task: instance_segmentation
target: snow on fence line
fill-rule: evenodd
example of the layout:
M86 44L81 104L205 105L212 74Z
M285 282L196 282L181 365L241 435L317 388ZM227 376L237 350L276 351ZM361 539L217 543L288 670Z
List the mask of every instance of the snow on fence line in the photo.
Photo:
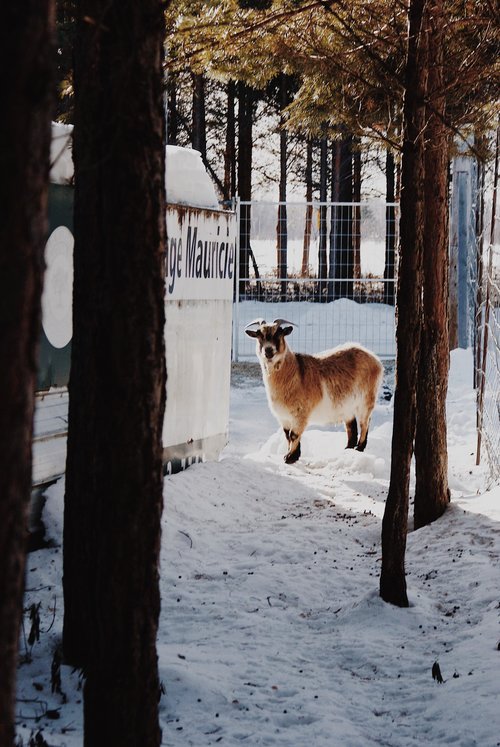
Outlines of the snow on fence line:
M235 305L235 311L233 315L233 361L255 359L255 343L244 334L244 326L257 317L272 321L276 318L285 318L298 325L293 334L290 345L297 352L313 353L328 349L348 341L361 343L381 357L388 358L395 358L395 323L394 308L385 304L361 304L349 299L340 299L326 304L300 300L286 303L270 303L254 301L242 301Z

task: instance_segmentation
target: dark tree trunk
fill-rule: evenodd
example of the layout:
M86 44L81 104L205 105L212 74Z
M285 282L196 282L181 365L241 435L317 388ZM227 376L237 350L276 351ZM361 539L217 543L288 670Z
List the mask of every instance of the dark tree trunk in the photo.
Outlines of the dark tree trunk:
M193 116L192 139L192 148L200 151L203 162L207 163L206 123L205 106L205 83L204 74L197 73L193 75Z
M478 163L477 183L476 187L477 191L476 226L476 242L477 246L476 257L476 270L477 284L474 327L474 347L475 353L474 376L474 388L479 389L481 378L481 363L482 357L481 334L482 310L483 282L484 242L485 182L486 167L485 163ZM478 135L477 138L479 147L484 147L484 136ZM477 426L479 426L479 412L477 412Z
M286 302L286 295L287 285L286 281L287 273L287 248L288 244L287 237L287 209L286 205L287 193L287 134L283 114L280 118L280 171L279 194L278 217L277 226L277 268L278 276L281 280L281 300ZM280 77L280 108L282 112L288 104L288 88L287 77L283 72Z
M336 280L334 294L335 298L353 298L353 235L352 231L353 213L352 207L353 191L353 169L352 146L352 136L346 136L340 142L339 202L348 204L341 205L336 208L336 245L334 275Z
M318 300L321 302L326 301L326 297L327 283L325 281L327 277L327 208L326 203L327 199L328 167L328 142L326 136L322 136L320 143L320 203L319 213L320 217L319 228L318 268Z
M361 149L360 151L361 144L358 137L354 141L356 147L353 150L353 185L352 198L354 203L353 210L353 236L352 240L353 244L353 278L358 280L361 276L361 257L360 253L361 243L361 206L362 170Z
M242 202L251 201L253 121L255 100L254 90L243 82L238 82L237 92L238 96L238 194ZM251 214L250 205L241 205L240 216L240 243L239 274L241 278L239 292L244 295L246 286L246 280L249 276L249 260L250 246Z
M305 172L306 194L306 208L304 230L301 276L306 278L309 274L309 264L313 210L312 202L313 194L313 146L312 139L308 138L306 146L306 167Z
M22 609L28 508L31 488L31 444L43 273L43 250L47 235L47 205L52 101L54 46L52 20L55 9L51 0L29 0L21 4L16 0L8 0L2 7L2 21L0 35L0 75L2 95L2 115L0 119L0 202L2 213L0 224L0 561L0 747L11 747L14 743L14 716L18 643Z
M64 528L64 653L67 661L84 669L86 675L84 696L85 746L155 747L160 744L156 639L160 603L158 576L162 498L162 427L165 399L164 304L165 193L164 184L164 117L162 87L164 29L163 6L159 0L111 0L103 6L98 0L80 0L75 57L75 128L74 132L75 196L74 329L72 355Z
M235 105L236 91L236 87L235 82L231 80L227 85L227 110L226 141L224 155L224 181L223 198L226 202L230 200L235 196L236 190L236 163L235 159L236 147Z
M177 86L178 84L176 75L169 73L167 81L167 141L169 145L178 145L179 129L178 102L177 101Z
M414 507L415 529L419 528L433 521L443 514L449 503L446 412L446 401L449 365L448 315L448 164L449 152L445 113L443 62L443 0L430 0L426 15L429 60L428 101L426 130L425 177L424 185L425 223L423 262L423 316L417 396L417 423L415 443L416 473L416 486Z
M392 443L390 483L382 525L382 566L380 584L380 596L386 601L402 607L408 606L405 572L405 551L406 547L410 470L416 419L416 392L420 345L423 242L424 244L424 153L425 99L427 87L427 64L425 36L422 32L422 20L427 0L411 0L409 10L409 33L406 65L403 130L401 212L400 230L401 240L397 300L398 317L397 332L397 381L394 398L394 419Z
M386 208L386 226L385 249L385 260L384 277L385 281L384 288L384 302L390 305L394 305L395 301L394 275L395 267L396 223L395 218L395 208L393 204L395 201L395 163L393 153L387 149L386 156L386 202L389 203Z
M341 149L339 140L335 140L332 144L331 153L332 157L331 180L331 202L335 204L330 205L330 222L329 245L328 270L328 279L329 277L327 296L328 302L335 300L334 291L335 263L336 259L338 236L338 226L337 217L338 207L335 203L339 202L340 176L340 165Z

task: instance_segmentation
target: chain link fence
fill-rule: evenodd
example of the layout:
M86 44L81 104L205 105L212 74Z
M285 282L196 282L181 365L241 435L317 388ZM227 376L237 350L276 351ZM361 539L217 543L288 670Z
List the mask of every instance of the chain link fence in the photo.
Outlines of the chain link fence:
M398 205L377 200L370 200L362 203L299 203L239 202L237 207L240 227L240 250L235 299L233 347L233 361L239 361L255 357L255 345L244 333L244 326L257 317L271 321L280 317L298 324L291 344L302 352L317 352L347 341L362 343L383 358L393 358L395 354L395 252L397 244Z

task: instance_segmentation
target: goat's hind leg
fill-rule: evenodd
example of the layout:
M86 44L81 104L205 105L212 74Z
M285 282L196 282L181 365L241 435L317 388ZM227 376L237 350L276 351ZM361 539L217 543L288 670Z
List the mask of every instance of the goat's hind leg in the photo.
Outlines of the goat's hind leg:
M358 440L358 433L357 422L355 418L350 421L345 421L345 427L348 440L346 447L348 449L356 447Z
M367 444L368 433L369 429L370 419L369 417L365 420L360 420L360 431L359 440L357 445L356 450L363 452Z
M374 395L366 400L366 407L361 417L359 417L359 440L356 449L361 452L366 448L369 428L372 414L376 403Z

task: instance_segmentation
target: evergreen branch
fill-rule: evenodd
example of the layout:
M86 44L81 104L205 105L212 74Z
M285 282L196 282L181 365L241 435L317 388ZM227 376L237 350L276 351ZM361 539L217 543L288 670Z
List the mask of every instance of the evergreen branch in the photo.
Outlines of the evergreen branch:
M319 0L320 3L325 9L329 13L339 22L341 26L345 28L350 37L357 41L360 46L366 53L370 59L374 62L388 74L390 78L395 78L397 77L394 71L386 62L382 57L369 48L369 47L356 31L335 11L331 7L332 3L328 0Z
M251 34L260 29L279 23L285 20L322 6L325 0L316 0L308 5L293 10L281 11L273 14L269 14L264 18L254 23L249 24L244 28L228 36L228 40L233 42L240 38ZM178 33L191 33L195 30L206 28L213 28L214 24L213 23L202 25L194 24L178 30ZM208 46L203 46L189 52L188 51L183 57L185 61L205 51ZM329 2L337 2L337 0L329 0Z
M367 129L374 133L376 139L384 142L397 152L401 152L402 148L400 143L391 138L385 133L374 126L369 124L361 125L362 129Z

